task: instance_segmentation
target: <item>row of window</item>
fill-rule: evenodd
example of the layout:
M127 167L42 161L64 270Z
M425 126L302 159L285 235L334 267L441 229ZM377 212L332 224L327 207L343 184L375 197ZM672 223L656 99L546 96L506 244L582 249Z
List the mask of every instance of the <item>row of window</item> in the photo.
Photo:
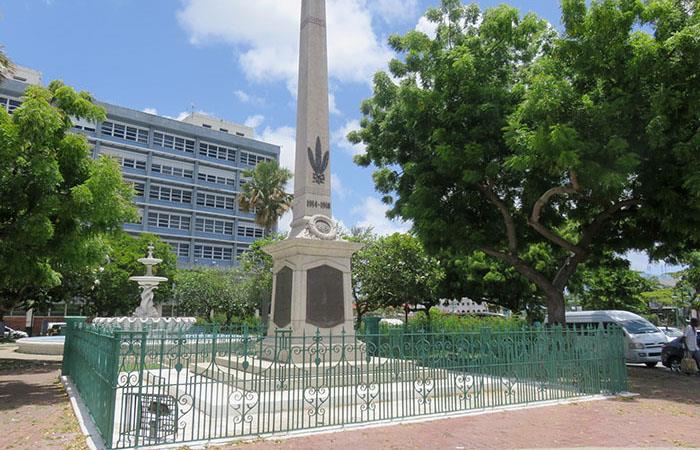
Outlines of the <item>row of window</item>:
M226 247L211 245L194 245L194 257L204 259L214 260L231 261L232 259L233 251L233 247Z
M171 176L184 178L191 179L193 178L193 170L189 169L185 169L177 167L173 167L165 165L157 164L152 164L152 170L153 172Z
M13 114L14 110L21 106L21 101L2 96L0 96L0 106L4 107L9 114Z
M270 161L270 158L259 155L246 152L241 152L241 164L247 164L245 165L255 166L261 162Z
M224 209L233 210L235 209L235 198L233 197L226 196L202 192L198 192L197 197L197 205L207 207Z
M230 221L216 219L210 218L197 218L195 224L195 230L201 232L229 235L229 236L233 236L234 226L234 222Z
M194 153L195 144L194 140L161 132L153 132L153 144L161 147L189 153Z
M190 216L179 215L160 212L149 212L148 217L148 226L184 230L190 230Z
M235 162L236 158L236 150L232 148L201 142L199 148L199 154L202 156Z
M219 176L211 174L208 174L204 172L198 172L198 180L211 183L224 185L231 186L235 186L235 179L226 177Z
M104 121L101 126L101 130L102 134L139 143L146 144L148 143L148 130L146 129L109 121Z
M192 203L192 192L187 190L180 189L163 186L152 185L150 191L149 196L151 199L175 202L180 203Z
M256 227L250 226L238 226L238 236L243 237L247 237L262 238L264 234L264 230Z

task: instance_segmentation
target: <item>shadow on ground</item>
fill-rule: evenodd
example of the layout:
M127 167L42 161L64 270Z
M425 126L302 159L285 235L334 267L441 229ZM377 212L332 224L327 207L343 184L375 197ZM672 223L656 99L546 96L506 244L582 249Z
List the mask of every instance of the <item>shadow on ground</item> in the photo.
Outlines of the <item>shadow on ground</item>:
M700 376L696 375L692 376L676 373L662 367L650 368L635 366L627 366L628 371L630 391L639 394L643 398L664 400L678 402L686 404L700 404Z

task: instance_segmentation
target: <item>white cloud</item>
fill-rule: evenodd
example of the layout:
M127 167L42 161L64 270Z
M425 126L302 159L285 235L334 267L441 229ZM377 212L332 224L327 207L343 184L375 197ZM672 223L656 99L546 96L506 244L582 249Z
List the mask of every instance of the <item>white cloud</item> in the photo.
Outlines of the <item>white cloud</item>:
M387 235L399 232L406 232L410 230L411 226L410 222L404 222L387 218L386 213L389 207L374 197L366 197L359 205L352 210L353 214L360 217L356 224L363 227L372 226L375 232L381 235Z
M347 140L347 136L351 131L360 130L360 125L359 120L355 119L347 121L343 126L332 133L332 140L335 145L353 156L364 153L366 148L365 144L352 144Z
M234 94L238 100L242 103L247 103L255 105L260 106L264 105L265 101L264 99L255 95L246 93L246 92L239 90L235 90Z
M417 0L373 0L370 2L373 12L386 22L389 23L409 20L413 18L417 15L418 8L418 4Z
M154 115L158 115L158 112L156 108L147 108L143 109L144 114L145 113Z
M335 95L331 92L329 94L329 111L331 114L338 115L342 115L341 111L337 108Z
M254 129L261 125L264 121L265 119L263 115L258 114L256 115L250 116L245 120L244 125L250 127Z
M434 22L430 22L424 15L419 20L415 28L416 30L424 33L433 39L436 37L438 24Z
M342 180L338 174L332 171L331 176L331 187L333 192L342 200L344 200L351 193L351 189L345 186Z
M295 159L296 138L295 133L295 128L286 126L275 128L269 127L265 128L260 137L262 141L281 146L280 165L294 171Z
M286 82L291 92L295 92L298 63L298 52L300 9L300 1L259 0L184 0L182 9L177 13L179 22L188 33L193 44L205 44L209 42L224 42L235 47L244 72L249 79L259 82L280 81ZM387 45L380 42L372 27L372 15L366 0L329 0L327 7L329 72L332 77L342 82L356 82L369 83L374 73L385 66L393 54Z

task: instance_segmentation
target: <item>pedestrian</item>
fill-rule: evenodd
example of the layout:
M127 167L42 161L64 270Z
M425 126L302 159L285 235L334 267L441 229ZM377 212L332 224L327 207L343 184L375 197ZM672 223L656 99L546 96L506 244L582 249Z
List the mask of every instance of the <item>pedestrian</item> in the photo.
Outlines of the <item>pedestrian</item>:
M700 370L700 349L698 346L697 334L698 320L697 318L692 318L689 325L686 328L684 332L684 340L686 348L688 352L693 358L699 370Z

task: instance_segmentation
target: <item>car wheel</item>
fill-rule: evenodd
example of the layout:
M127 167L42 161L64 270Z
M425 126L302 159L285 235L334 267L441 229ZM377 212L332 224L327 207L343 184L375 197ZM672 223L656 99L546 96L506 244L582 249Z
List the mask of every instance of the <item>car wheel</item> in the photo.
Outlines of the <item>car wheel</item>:
M652 368L657 366L658 362L646 362L645 364L648 368Z

